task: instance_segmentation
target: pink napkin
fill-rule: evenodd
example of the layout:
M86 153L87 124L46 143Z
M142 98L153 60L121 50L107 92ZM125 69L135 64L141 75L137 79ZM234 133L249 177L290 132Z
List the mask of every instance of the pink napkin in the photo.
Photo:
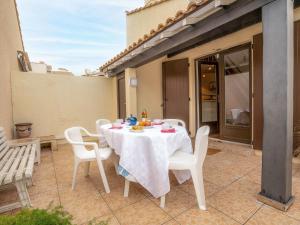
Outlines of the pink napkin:
M158 123L152 122L152 125L161 125L165 122L160 122Z
M112 127L108 129L122 129L124 127L121 126L119 127Z
M175 133L176 132L175 128L170 128L172 129L162 129L161 132L164 133Z

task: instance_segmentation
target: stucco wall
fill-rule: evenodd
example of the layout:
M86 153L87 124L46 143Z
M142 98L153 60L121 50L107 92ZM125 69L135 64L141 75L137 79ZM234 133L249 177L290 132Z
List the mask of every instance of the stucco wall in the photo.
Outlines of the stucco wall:
M23 50L22 40L19 28L17 15L14 0L2 0L0 3L0 26L1 30L0 37L0 126L4 127L9 139L12 135L13 123L12 111L11 92L11 70L19 70L18 62L16 55L17 50Z
M186 8L188 4L188 0L170 0L157 5L153 6L132 14L128 15L126 19L127 25L127 45L129 45L136 41L140 38L149 33L152 28L156 29L159 23L164 23L168 17L174 17L177 11L181 10Z
M13 83L12 87L13 93L13 104L14 108L13 113L15 123L22 122L33 122L33 136L38 136L55 135L59 138L63 137L63 133L66 128L73 126L82 126L94 132L95 130L95 120L102 118L106 118L111 120L116 119L116 98L114 90L114 79L109 79L102 77L86 77L66 76L58 74L54 75L37 74L31 73L13 72Z

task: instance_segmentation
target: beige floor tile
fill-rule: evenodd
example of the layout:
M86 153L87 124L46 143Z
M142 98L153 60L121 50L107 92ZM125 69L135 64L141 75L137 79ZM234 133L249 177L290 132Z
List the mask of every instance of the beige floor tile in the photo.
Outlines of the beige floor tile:
M163 224L164 225L180 225L178 221L177 223L177 221L173 219Z
M260 184L261 184L261 168L258 168L254 169L248 173L245 177L255 183Z
M206 198L207 198L221 189L220 187L207 181L204 181L204 185L205 193ZM184 191L194 196L196 196L193 182L194 181L190 180L186 182L185 183L178 186L180 188Z
M122 225L158 225L168 221L171 219L168 215L151 201L152 200L147 199L143 199L143 200L119 210L114 213Z
M120 225L120 224L115 216L111 214L103 216L102 217L96 218L91 221L84 222L83 225L87 225L90 223L88 222L93 222L98 223L102 222L107 223L104 225Z
M216 168L210 169L205 169L204 167L204 180L216 185L222 187L226 186L237 180L243 176L238 170L239 169L226 168L228 169L220 169Z
M292 186L294 195L295 194L300 194L300 175L299 177L293 176L292 181Z
M57 185L55 177L49 177L46 179L35 179L35 177L33 177L33 185L28 187L28 193L33 195L35 194L44 193L52 190L57 189Z
M83 198L87 195L93 196L95 197L99 196L99 193L94 186L90 183L85 183L83 184L79 183L75 188L73 191L71 188L71 184L67 184L59 186L58 189L60 197L63 200L69 201L73 198L80 199L78 198Z
M298 221L290 217L284 215L283 213L268 206L264 206L245 224L250 225L271 225L269 224L280 225L299 225L300 223L300 221Z
M36 208L45 209L49 207L50 205L54 207L59 206L60 204L59 196L57 190L51 190L53 191L44 192L46 193L41 193L29 196L33 207Z
M262 204L256 200L256 196L260 189L260 187L258 184L254 183L247 179L241 179L228 187L221 191L220 191L208 199L208 203L215 208L221 211L225 214L230 216L241 223L245 223Z
M61 203L65 210L69 212L74 218L74 223L79 224L86 222L104 215L109 215L110 211L107 205L102 198L99 193L95 193L94 195L90 194L82 194L72 193L68 195L65 193L64 195L60 195L61 201Z
M205 211L201 210L195 207L185 212L177 217L175 217L175 220L179 222L182 225L204 225L202 224L209 225L236 225L240 224L238 223L232 219L213 208L209 206L207 211Z
M102 196L111 209L114 210L114 211L132 204L137 202L145 198L145 196L138 190L133 186L130 187L129 195L126 199L123 195L124 188L119 188L111 189L111 192L109 193L104 193L106 192L101 193Z
M173 217L174 217L191 208L197 204L197 202L196 197L188 194L177 187L178 188L171 188L171 190L166 196L166 202L165 207L163 210ZM153 197L149 198L158 206L160 205L160 198L156 199Z

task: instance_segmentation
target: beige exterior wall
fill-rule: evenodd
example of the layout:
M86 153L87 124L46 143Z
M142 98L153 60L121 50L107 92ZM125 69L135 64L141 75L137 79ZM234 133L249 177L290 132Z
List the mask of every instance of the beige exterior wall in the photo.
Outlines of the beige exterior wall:
M17 14L14 0L4 0L0 2L0 26L1 30L0 37L0 126L4 127L9 139L12 135L13 125L11 93L11 71L16 70L18 71L19 69L18 63L16 55L17 50L23 50L22 38L20 33Z
M114 79L109 79L102 77L83 77L55 75L38 74L30 73L14 72L12 77L13 105L14 109L13 112L14 122L33 122L33 132L32 136L40 136L55 135L59 138L63 137L63 133L66 128L73 126L82 126L93 132L95 131L95 121L100 118L106 118L112 120L116 119L116 100L114 83Z
M186 8L188 4L188 0L170 0L154 6L129 15L128 14L126 19L127 25L127 45L129 45L136 41L140 38L149 33L151 29L156 29L159 23L164 23L168 17L174 17L177 11L181 10Z

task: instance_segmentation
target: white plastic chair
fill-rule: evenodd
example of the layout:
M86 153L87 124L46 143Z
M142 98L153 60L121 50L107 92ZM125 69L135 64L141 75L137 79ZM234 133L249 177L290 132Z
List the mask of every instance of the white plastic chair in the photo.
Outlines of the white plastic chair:
M208 137L210 129L208 126L204 126L199 128L197 132L195 144L195 149L194 154L190 154L179 150L174 153L169 159L169 170L190 170L192 177L196 194L198 205L201 210L206 210L206 205L204 188L203 173L203 169L202 171L204 161L207 153L208 145ZM137 182L135 178L131 175L128 175L125 180L124 197L128 197L129 189L130 182ZM160 207L163 208L165 207L165 196L162 196L160 202Z
M72 185L72 190L76 189L75 188L76 178L78 167L81 162L86 162L85 175L88 176L89 172L90 162L96 160L98 165L99 170L105 189L106 193L110 193L110 189L107 180L104 168L101 160L105 160L109 158L112 152L112 151L109 147L103 148L98 148L98 144L93 142L84 142L82 136L81 132L85 133L91 137L99 137L99 135L88 132L85 128L79 127L73 127L65 130L64 134L66 139L72 146L73 151L74 155L74 167ZM92 146L94 150L87 150L85 146Z
M108 144L101 130L101 126L108 124L111 124L111 121L106 119L100 119L96 121L96 129L99 136L99 145L101 148L104 147L108 147ZM112 157L112 158L114 165L116 173L117 175L118 173L118 169L119 159L117 155L113 152Z
M179 119L164 119L163 122L166 123L167 123L174 126L181 126L185 128L186 128L186 125L184 121Z
M109 124L112 122L106 119L100 119L96 121L96 129L98 136L99 134L98 140L99 138L99 146L102 147L108 147L108 145L101 131L101 126L104 125Z

